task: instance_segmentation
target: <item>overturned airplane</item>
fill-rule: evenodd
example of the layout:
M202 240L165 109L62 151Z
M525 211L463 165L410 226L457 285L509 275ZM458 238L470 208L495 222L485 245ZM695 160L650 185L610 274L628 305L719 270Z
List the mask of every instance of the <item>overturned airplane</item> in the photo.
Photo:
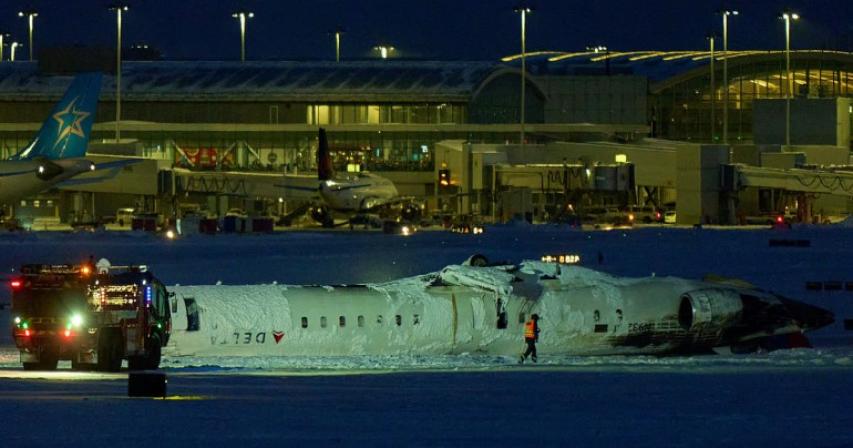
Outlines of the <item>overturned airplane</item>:
M328 286L255 285L249 286L175 286L171 304L174 326L170 343L163 353L173 356L263 356L428 355L475 353L516 356L521 348L524 323L534 312L540 316L541 337L538 346L539 354L602 355L706 353L722 349L743 352L753 351L780 337L794 336L806 343L801 333L831 324L834 318L831 312L735 282L701 282L672 277L620 278L581 267L531 261L516 265L489 266L477 255L464 264L449 266L438 272L381 284Z

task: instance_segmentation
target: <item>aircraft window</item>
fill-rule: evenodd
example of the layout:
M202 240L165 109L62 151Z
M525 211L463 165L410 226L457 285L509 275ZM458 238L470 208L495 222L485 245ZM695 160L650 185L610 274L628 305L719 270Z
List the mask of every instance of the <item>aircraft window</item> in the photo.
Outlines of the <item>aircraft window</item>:
M617 309L616 312L617 319L621 322L623 319L623 313L621 309Z
M174 296L174 293L173 296L171 299L171 310L173 314L176 314L178 311L178 305L177 300Z
M320 322L321 328L326 328L327 326L327 318L324 316L323 315L320 319Z
M346 320L345 316L340 316L339 319L339 326L341 327L345 327L346 325Z
M397 326L401 326L402 322L402 318L401 315L396 315L395 318L396 324Z
M364 316L360 315L357 317L357 321L358 327L364 327Z
M595 310L593 314L593 319L596 323L597 322L600 320L600 312L597 310Z
M519 313L518 322L518 323L522 324L525 323L525 313Z
M383 319L382 315L378 315L377 318L377 324L381 325L383 323Z
M307 317L302 317L301 320L301 327L304 328L308 328L308 321Z
M419 314L414 314L413 320L413 324L416 325L418 325L420 322L420 318Z
M199 317L199 313L197 304L194 298L184 298L184 300L187 312L187 331L198 331L200 326Z

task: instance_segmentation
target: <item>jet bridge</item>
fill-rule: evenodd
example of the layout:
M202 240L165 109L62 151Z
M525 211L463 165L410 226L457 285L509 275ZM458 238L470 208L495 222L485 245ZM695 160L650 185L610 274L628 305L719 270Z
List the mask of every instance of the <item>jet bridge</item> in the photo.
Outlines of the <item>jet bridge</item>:
M816 194L827 194L853 197L853 168L848 167L836 170L784 169L772 168L735 164L733 165L724 165L722 176L722 190L727 191L738 191L748 187L778 189L794 192Z

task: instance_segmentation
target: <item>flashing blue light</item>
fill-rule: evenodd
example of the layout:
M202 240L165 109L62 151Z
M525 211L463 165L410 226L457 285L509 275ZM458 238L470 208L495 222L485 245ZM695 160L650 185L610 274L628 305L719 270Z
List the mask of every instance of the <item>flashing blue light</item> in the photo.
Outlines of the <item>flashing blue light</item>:
M152 299L152 290L151 286L147 286L145 290L145 297L146 303L150 303Z

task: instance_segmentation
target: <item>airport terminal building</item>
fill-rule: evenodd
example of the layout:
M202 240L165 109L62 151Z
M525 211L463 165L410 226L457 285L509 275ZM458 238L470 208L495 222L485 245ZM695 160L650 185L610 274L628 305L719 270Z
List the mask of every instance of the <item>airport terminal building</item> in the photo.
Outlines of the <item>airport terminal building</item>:
M467 182L479 176L490 199L471 209L471 201L453 199L450 204L455 211L496 215L499 180L490 178L487 167L479 174L440 155L441 142L464 142L468 145L485 145L500 152L519 144L521 81L519 58L512 55L499 62L377 60L340 62L288 61L217 62L213 61L125 61L122 72L120 142L116 144L115 77L106 75L90 152L143 157L153 162L141 165L134 174L143 186L129 187L119 179L89 191L119 196L92 201L109 209L126 200L121 195L203 194L273 199L277 192L265 187L236 189L203 186L193 177L237 172L294 175L310 173L315 167L317 126L327 127L337 163L385 173L400 186L401 193L423 197L435 208L441 196L459 196ZM853 87L853 54L827 51L795 51L791 58L795 98L792 102L791 146L785 147L777 103L787 96L784 53L775 51L730 51L726 58L728 84L723 84L723 58L716 54L713 72L709 52L540 52L528 54L525 90L525 151L538 151L529 163L599 165L632 162L621 150L590 152L589 145L625 145L666 152L667 148L727 143L751 148L730 155L727 161L761 163L760 152L797 153L803 156L767 156L767 160L792 158L791 168L807 165L849 165ZM24 147L70 80L74 65L55 57L37 62L0 62L0 149L5 157ZM676 185L651 185L633 182L631 201L674 202ZM451 169L455 189L440 191L435 181L439 169ZM180 168L173 181L164 182L160 172ZM547 201L548 194L542 186L540 202ZM511 164L523 166L525 156L521 156ZM553 151L555 147L585 149Z

